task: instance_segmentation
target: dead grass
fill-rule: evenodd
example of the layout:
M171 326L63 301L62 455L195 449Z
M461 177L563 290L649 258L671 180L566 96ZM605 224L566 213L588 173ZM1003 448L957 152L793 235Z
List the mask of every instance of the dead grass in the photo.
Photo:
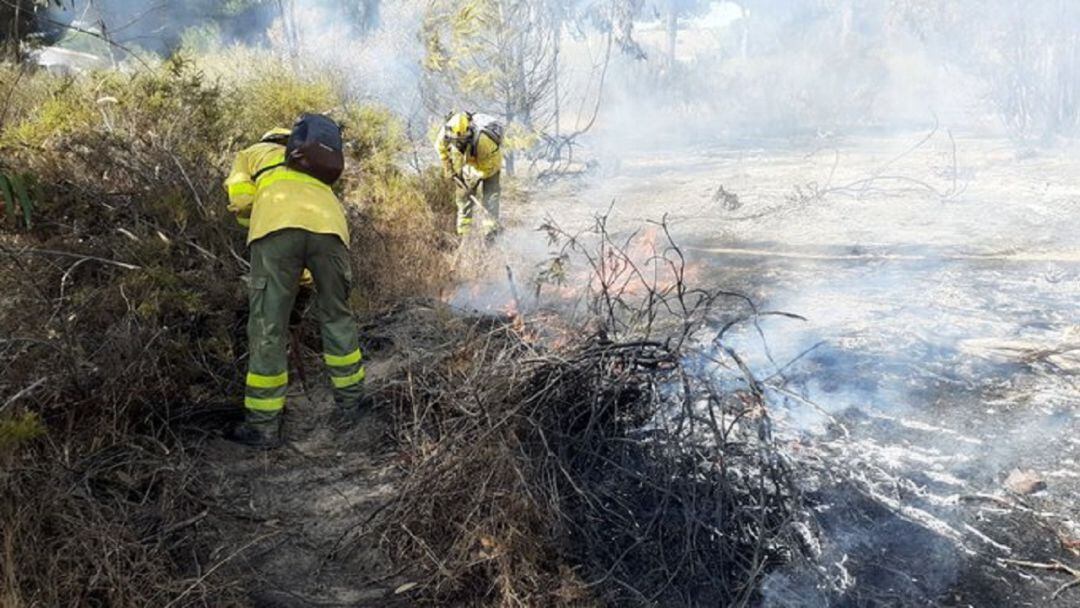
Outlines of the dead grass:
M244 234L227 213L222 181L231 155L268 127L288 124L299 111L324 102L349 123L353 154L352 170L341 186L352 226L360 307L371 311L404 294L423 295L446 275L440 226L448 226L446 193L397 168L404 135L388 111L349 105L330 84L305 82L270 64L251 71L250 80L214 81L196 63L176 57L151 71L102 73L67 79L0 64L0 173L23 176L34 184L31 226L0 217L0 361L0 548L4 606L63 605L146 606L229 603L235 597L232 583L216 579L196 541L200 512L198 440L237 412L245 358ZM273 91L273 97L252 96L251 91Z
M242 602L244 591L217 568L228 556L210 555L199 543L200 523L208 508L200 485L199 440L237 412L244 364L244 235L227 216L221 182L228 157L272 120L284 125L298 111L281 100L325 103L346 123L352 163L340 187L351 219L358 309L377 310L406 296L430 295L450 277L451 191L433 174L411 175L398 162L407 148L400 126L387 111L350 105L328 84L285 79L277 66L250 70L252 81L232 79L227 87L206 78L197 65L176 58L152 73L109 73L74 80L24 74L25 88L11 89L0 139L0 172L28 176L36 185L32 227L6 222L0 234L0 325L9 337L0 340L0 421L5 429L0 472L0 544L5 605L225 605ZM428 327L409 327L428 341L383 389L392 402L405 482L377 522L381 546L400 563L425 575L409 593L416 601L442 605L554 606L629 605L750 605L764 571L801 555L790 525L798 516L799 497L770 434L770 422L755 380L741 366L743 389L717 384L701 364L724 350L722 335L708 335L718 318L757 315L753 303L735 294L694 289L674 243L655 244L644 263L613 242L602 221L592 233L573 236L551 225L550 237L566 247L558 262L586 264L592 316L564 346L552 347L521 319L444 314ZM266 107L237 109L246 92L262 90L259 78L275 79Z

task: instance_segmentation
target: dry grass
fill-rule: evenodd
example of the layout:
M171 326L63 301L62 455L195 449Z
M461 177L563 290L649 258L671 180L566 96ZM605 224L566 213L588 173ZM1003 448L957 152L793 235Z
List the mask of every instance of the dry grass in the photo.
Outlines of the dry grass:
M299 111L327 103L349 122L354 167L340 187L350 210L361 307L372 310L405 293L422 295L445 276L440 229L450 196L427 184L428 177L406 174L397 168L404 135L388 111L349 105L331 85L305 82L270 64L226 86L207 78L198 64L177 57L150 71L61 78L0 64L0 173L21 176L30 183L34 205L30 227L5 216L0 224L0 361L0 545L3 605L177 605L231 602L233 584L213 578L196 539L200 512L198 440L238 412L245 356L244 234L227 213L222 181L231 155L268 127L289 123ZM270 99L249 96L260 89L276 93Z
M274 65L224 87L208 80L195 64L174 59L151 73L109 73L71 80L26 73L8 95L0 141L0 172L25 176L36 185L32 227L6 222L0 232L1 355L8 364L0 372L0 544L5 605L220 605L241 601L241 589L213 567L225 556L209 556L199 542L199 523L207 509L200 486L199 439L237 412L244 364L244 235L227 216L221 182L230 155L268 122L286 123L300 109L282 100L327 104L347 124L352 163L340 188L350 210L358 308L376 310L407 296L432 294L450 275L451 192L433 174L411 175L398 162L407 147L400 126L387 111L350 105L330 85L286 79ZM378 527L385 550L424 574L414 599L444 605L748 605L765 570L800 554L789 525L798 511L799 499L770 434L770 423L754 378L745 374L741 390L717 384L706 362L723 350L722 331L709 333L721 317L758 314L751 303L735 294L697 290L688 284L678 247L668 241L642 262L614 243L601 222L589 235L571 235L549 226L551 238L566 248L558 263L585 261L593 316L562 348L544 343L523 320L442 315L427 327L410 327L428 340L384 389L392 399L406 478L397 500L383 511ZM237 110L237 95L257 90L268 73L276 80L268 107Z

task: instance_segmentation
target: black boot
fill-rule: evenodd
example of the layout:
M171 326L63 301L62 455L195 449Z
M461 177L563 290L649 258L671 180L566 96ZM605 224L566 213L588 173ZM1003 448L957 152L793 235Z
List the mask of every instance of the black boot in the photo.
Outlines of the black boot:
M353 403L344 404L339 402L335 404L334 412L331 418L331 422L335 427L342 428L350 428L354 426L370 412L374 409L375 401L369 393L365 392L357 399Z
M271 414L249 410L245 421L235 427L229 436L230 440L259 449L272 449L281 446L280 428L281 424L279 413Z

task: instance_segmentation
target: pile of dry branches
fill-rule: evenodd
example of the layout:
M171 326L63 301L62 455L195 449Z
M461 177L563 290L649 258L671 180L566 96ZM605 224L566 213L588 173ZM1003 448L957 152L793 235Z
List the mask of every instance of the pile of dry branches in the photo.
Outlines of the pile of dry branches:
M440 325L447 347L435 345L404 368L390 385L396 405L396 429L403 448L406 478L397 500L384 511L379 528L384 545L399 561L416 564L429 575L412 591L436 603L504 605L749 605L757 598L757 585L770 567L799 557L803 552L794 524L801 501L772 437L759 385L735 354L722 343L723 326L761 313L738 294L693 289L685 283L686 262L670 237L643 260L636 260L634 236L617 243L601 217L593 230L575 236L549 225L562 268L581 259L589 276L589 317L566 346L554 346L522 318L456 318Z

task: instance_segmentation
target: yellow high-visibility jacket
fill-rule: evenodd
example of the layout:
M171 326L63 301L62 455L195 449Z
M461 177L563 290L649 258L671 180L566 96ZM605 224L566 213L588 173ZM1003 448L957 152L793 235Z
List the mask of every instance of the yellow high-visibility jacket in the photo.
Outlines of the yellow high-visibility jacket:
M243 224L248 220L248 243L281 229L298 228L317 233L338 235L348 247L349 243L348 227L342 205L330 187L312 176L282 166L267 170L258 175L257 181L252 178L262 169L283 163L285 154L285 146L273 143L261 142L241 151L235 159L232 170L225 183L230 202L228 209L237 215L238 220Z
M469 146L466 154L461 152L455 147L448 144L444 136L445 128L439 130L436 141L436 147L445 169L450 172L460 175L466 165L471 166L479 172L481 179L486 179L501 171L503 160L501 147L485 133L481 132L475 146Z

